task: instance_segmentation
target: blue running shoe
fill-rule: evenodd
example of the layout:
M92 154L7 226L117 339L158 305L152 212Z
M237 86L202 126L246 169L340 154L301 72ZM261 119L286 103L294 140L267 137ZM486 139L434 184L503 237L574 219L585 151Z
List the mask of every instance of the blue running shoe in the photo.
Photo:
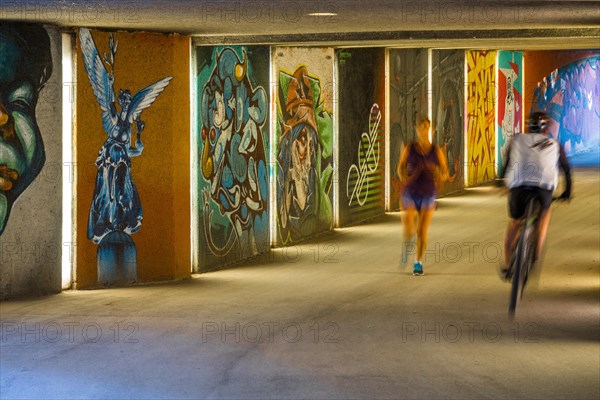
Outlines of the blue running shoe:
M420 276L424 275L423 266L421 262L417 261L414 263L413 270L413 275L416 276Z

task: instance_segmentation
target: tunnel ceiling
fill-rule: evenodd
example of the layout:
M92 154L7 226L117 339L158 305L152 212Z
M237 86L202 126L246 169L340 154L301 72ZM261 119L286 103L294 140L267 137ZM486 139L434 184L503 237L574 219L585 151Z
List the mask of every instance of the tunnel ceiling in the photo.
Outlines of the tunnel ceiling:
M2 1L0 5L0 18L48 23L69 27L84 27L171 32L195 36L197 43L229 42L260 43L294 42L299 43L376 44L389 46L398 43L418 45L434 42L441 46L454 47L480 40L482 44L504 47L518 46L579 48L600 47L600 1L566 1L464 0L456 1L340 0L336 1L320 0L236 0L202 1L170 0L130 1L124 0L64 1Z

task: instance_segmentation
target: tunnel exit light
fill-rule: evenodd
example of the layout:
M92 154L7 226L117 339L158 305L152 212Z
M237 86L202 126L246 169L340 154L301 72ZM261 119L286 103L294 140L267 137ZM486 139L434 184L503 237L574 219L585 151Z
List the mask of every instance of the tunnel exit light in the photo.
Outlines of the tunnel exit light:
M62 262L62 288L67 289L71 287L73 266L72 265L73 255L71 243L73 243L73 210L72 205L74 177L75 172L73 167L73 153L72 149L73 141L72 135L73 109L75 102L75 87L73 79L73 66L72 39L71 35L66 33L62 35L62 78L63 82L62 113L62 136L63 144L62 148L63 168L62 191Z

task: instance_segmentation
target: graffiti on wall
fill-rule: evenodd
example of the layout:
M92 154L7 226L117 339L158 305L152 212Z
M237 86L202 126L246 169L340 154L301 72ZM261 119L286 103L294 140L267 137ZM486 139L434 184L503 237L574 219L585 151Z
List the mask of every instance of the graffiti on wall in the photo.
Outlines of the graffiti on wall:
M354 202L360 206L364 206L371 192L372 178L378 174L378 170L380 166L380 133L381 112L378 104L373 104L369 114L368 132L361 133L361 139L357 151L357 155L358 163L350 165L346 185L346 191L349 202L350 207Z
M337 82L338 94L338 130L336 169L341 176L341 180L334 179L334 185L338 185L337 217L336 222L340 227L369 219L385 212L385 147L384 110L379 106L385 102L385 52L381 49L365 49L341 49L336 51L338 64Z
M310 75L306 66L299 66L292 74L279 69L278 124L277 169L277 215L281 244L297 240L321 231L331 229L333 222L333 213L331 200L332 192L332 148L333 122L331 112L325 109L321 97L321 88L319 79Z
M268 206L268 177L264 131L268 109L266 92L262 86L253 85L250 80L247 50L242 49L241 58L233 48L225 48L215 54L213 64L205 68L209 74L202 89L199 108L201 139L200 147L201 181L204 238L206 246L213 255L224 256L237 247L247 257L266 251L269 245ZM213 233L216 226L220 234L216 237Z
M495 52L489 51L467 51L467 58L468 89L467 97L467 144L468 152L467 156L468 184L473 185L482 183L494 178L495 172Z
M463 170L464 150L463 141L464 123L463 93L464 79L464 52L460 50L442 50L433 52L433 67L432 71L433 95L433 143L438 145L446 157L450 178L448 182L444 182L439 192L445 194L462 189L464 185Z
M120 89L117 98L114 89L115 58L119 44L111 34L109 42L109 51L101 57L90 31L86 29L80 29L79 35L84 66L93 91L101 110L102 125L107 137L96 158L97 171L92 201L88 219L87 237L98 245L98 281L103 284L124 280L128 281L135 280L137 272L135 246L130 236L142 227L142 208L139 194L131 174L131 158L140 156L145 148L141 136L146 124L141 118L141 112L151 106L161 92L166 88L172 77L166 77L140 90L134 96L128 89ZM132 137L134 126L136 131L135 146L133 146Z
M15 23L3 21L0 27L0 198L0 236L4 231L14 203L39 174L45 162L44 144L36 118L36 108L40 92L52 74L52 60L49 35L43 27L19 22Z
M498 158L497 162L498 166L502 165L502 160L505 156L508 142L514 134L522 131L521 120L522 122L522 110L523 106L521 89L522 85L522 52L510 51L500 51L498 58L498 145Z
M531 113L541 110L546 111L554 121L552 125L553 132L565 149L566 153L570 156L580 153L597 152L600 144L600 56L593 56L562 66L554 71L540 82L534 93L533 103L530 110Z
M399 209L400 191L400 181L395 172L403 149L409 143L415 141L415 124L418 119L427 116L428 100L427 92L428 70L428 58L427 49L404 49L390 51L390 70L394 72L390 79L390 140L389 144L390 162L390 202L392 211Z

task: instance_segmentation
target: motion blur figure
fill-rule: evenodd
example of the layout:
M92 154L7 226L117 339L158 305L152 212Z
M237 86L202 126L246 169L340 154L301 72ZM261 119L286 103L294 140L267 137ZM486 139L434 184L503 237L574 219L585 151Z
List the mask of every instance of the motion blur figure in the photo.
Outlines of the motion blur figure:
M435 202L437 191L437 185L442 181L449 179L447 164L444 156L439 146L432 144L429 138L431 123L426 117L416 123L417 141L406 146L399 161L397 172L401 183L401 199L404 212L403 224L404 230L404 240L402 260L402 265L406 260L407 248L415 233L415 217L418 217L416 229L416 257L413 268L413 275L423 275L423 258L427 243L428 228L436 206Z
M529 122L528 132L515 135L509 144L508 151L498 178L505 178L505 185L510 189L509 204L510 220L506 231L504 243L505 257L504 261L505 265L501 268L501 274L506 280L511 274L507 267L512 256L515 240L519 230L520 221L523 217L525 212L529 195L534 194L540 203L541 209L538 232L538 240L535 260L540 259L550 220L550 209L553 193L557 185L559 168L565 173L566 188L559 198L566 201L571 197L571 180L570 167L563 149L559 142L547 135L550 121L548 114L541 112L536 112L531 115Z

